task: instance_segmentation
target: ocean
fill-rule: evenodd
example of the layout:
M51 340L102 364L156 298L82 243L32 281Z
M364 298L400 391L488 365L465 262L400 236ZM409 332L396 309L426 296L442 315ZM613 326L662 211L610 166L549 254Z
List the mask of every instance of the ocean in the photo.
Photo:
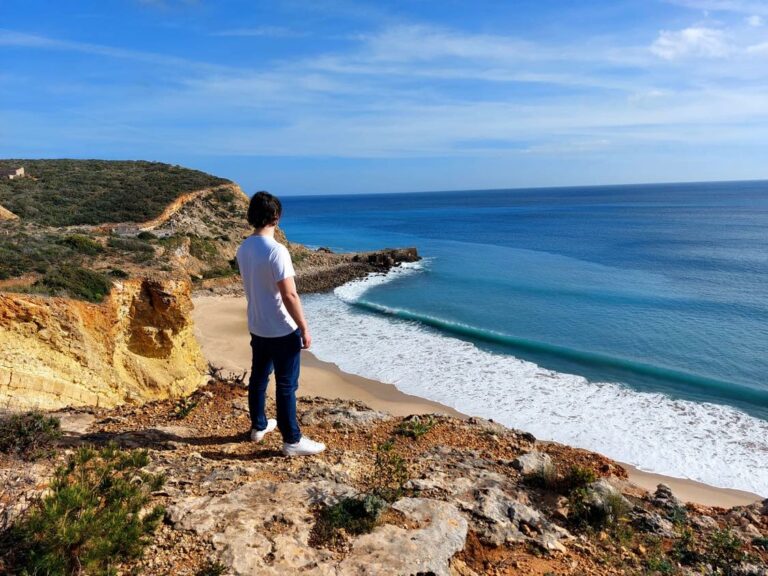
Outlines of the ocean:
M424 259L386 274L346 285L331 293L305 297L305 306L313 331L315 354L344 370L397 385L401 390L553 440L592 450L650 471L768 495L768 181L421 193L285 197L282 225L290 241L346 252L415 245Z

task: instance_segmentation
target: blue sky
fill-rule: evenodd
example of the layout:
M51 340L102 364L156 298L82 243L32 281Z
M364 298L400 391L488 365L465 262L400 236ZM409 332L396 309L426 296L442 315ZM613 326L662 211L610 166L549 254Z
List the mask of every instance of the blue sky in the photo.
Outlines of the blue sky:
M592 184L768 178L768 1L738 0L482 1L427 0L360 2L341 0L238 1L190 0L1 0L0 11L0 156L144 159L183 164L234 179L250 192L262 188L281 194L386 192Z

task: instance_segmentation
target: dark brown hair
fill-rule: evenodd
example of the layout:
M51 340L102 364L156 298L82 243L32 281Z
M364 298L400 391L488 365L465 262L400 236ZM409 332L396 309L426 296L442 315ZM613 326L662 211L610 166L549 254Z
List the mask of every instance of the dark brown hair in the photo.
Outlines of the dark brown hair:
M247 220L254 228L259 229L272 224L276 224L282 213L282 206L279 199L265 191L259 191L251 198L247 214Z

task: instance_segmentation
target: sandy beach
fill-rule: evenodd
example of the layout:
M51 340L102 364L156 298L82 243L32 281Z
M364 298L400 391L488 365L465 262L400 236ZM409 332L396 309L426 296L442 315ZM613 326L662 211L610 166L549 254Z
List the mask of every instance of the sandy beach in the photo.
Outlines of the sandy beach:
M299 391L299 396L318 396L362 401L373 408L401 416L413 414L438 413L464 418L469 416L444 405L399 391L395 386L343 372L334 364L321 361L309 352L304 352ZM195 325L195 334L208 361L228 371L241 373L249 369L250 361L249 336L246 319L246 303L244 297L203 295L193 298L195 308L192 314ZM631 482L648 490L654 490L657 484L664 483L670 486L677 497L684 501L705 505L727 507L750 504L761 499L758 495L742 491L715 487L691 480L677 478L641 471L634 466L622 463L629 475Z

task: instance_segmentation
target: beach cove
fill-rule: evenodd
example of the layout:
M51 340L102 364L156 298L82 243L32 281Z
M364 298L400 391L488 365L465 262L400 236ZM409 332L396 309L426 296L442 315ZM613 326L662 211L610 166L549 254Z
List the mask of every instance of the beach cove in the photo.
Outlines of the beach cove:
M437 413L463 418L470 416L448 406L399 391L396 386L342 371L332 363L322 361L310 352L305 351L298 395L362 401L373 409L385 411L397 416ZM196 336L208 361L224 370L239 373L249 369L250 361L249 337L245 313L246 302L243 296L198 295L193 298L195 308L192 313ZM751 504L760 500L761 496L744 491L716 487L692 480L672 477L643 471L632 465L621 463L628 473L631 482L644 489L653 491L659 483L668 484L680 500L711 506L729 507Z

